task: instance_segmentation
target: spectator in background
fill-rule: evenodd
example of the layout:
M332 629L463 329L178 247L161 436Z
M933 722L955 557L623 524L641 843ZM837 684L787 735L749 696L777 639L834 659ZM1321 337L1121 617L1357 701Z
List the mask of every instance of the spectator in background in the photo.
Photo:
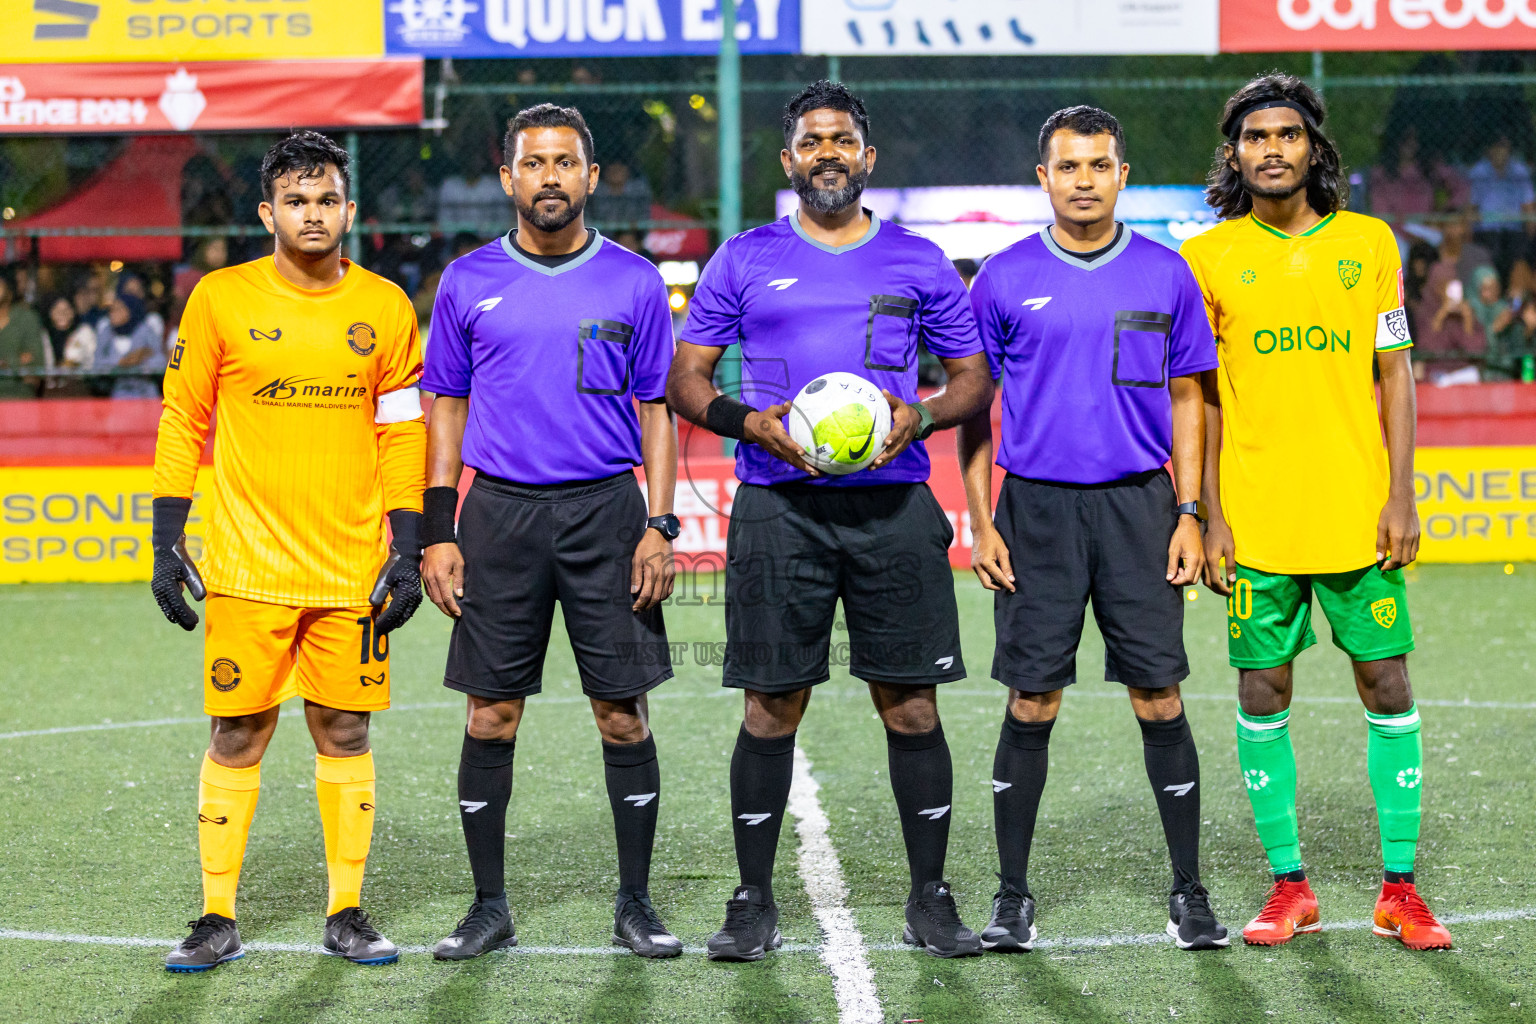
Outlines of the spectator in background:
M970 258L959 258L951 262L968 290L980 269L978 261Z
M1471 188L1471 200L1481 216L1479 240L1493 251L1495 267L1501 275L1508 275L1526 247L1528 238L1536 234L1536 223L1522 223L1522 216L1536 215L1536 192L1529 167L1514 156L1509 135L1499 135L1488 148L1485 157L1468 171Z
M210 272L227 266L229 254L228 241L222 236L208 236L199 241L190 262L177 268L173 280L173 292L176 299L184 303L197 283Z
M439 225L456 230L468 229L500 234L511 224L510 200L502 186L499 173L502 153L491 139L488 152L470 156L467 163L476 168L468 175L452 175L444 178L439 188L437 208Z
M1396 146L1387 145L1382 155L1381 163L1370 170L1367 195L1372 213L1388 222L1401 239L1404 224L1419 221L1440 210L1462 208L1469 202L1469 186L1461 174L1438 159L1422 151L1417 128L1410 124L1398 138Z
M1536 324L1536 311L1527 303L1513 301L1502 296L1497 272L1491 267L1481 267L1475 274L1473 289L1467 298L1467 304L1483 328L1486 340L1483 378L1487 380L1502 380L1519 379L1523 357L1531 352L1529 331L1521 316L1522 310L1534 315L1530 318Z
M423 277L411 299L417 316L419 333L424 353L429 341L429 330L433 308L443 268L438 267ZM444 265L480 248L483 243L479 237L469 232L460 232L453 237Z
M1456 382L1464 382L1462 372L1474 367L1486 347L1486 335L1467 300L1465 282L1458 275L1456 261L1443 251L1416 288L1411 288L1408 309L1413 322L1414 358L1416 373L1421 373L1433 382L1439 383L1452 373L1457 373Z
M1526 360L1536 361L1536 303L1525 300L1516 311L1510 302L1508 321L1499 331L1489 334L1486 358L1486 378L1490 380L1525 379L1523 371Z
M1438 251L1438 260L1451 264L1451 276L1461 281L1464 287L1469 287L1477 270L1484 266L1495 265L1494 255L1488 248L1472 240L1475 212L1469 208L1442 224L1441 240Z
M95 330L81 321L70 298L58 293L44 303L44 326L48 341L45 352L48 365L51 369L81 371L89 370L93 364L97 338ZM45 392L48 397L86 397L88 390L82 378L49 378Z
M92 369L98 371L136 369L148 371L163 370L163 328L156 327L142 297L120 288L109 309L106 320L98 329L98 341ZM159 382L146 376L117 376L112 378L111 397L159 397Z
M18 294L14 267L0 268L0 370L44 370L46 363L44 344L45 335L41 321L34 310L22 300ZM41 377L0 377L0 398L37 398Z
M599 183L590 198L589 218L610 225L636 225L649 219L653 193L643 176L634 175L627 164L616 161L601 164Z

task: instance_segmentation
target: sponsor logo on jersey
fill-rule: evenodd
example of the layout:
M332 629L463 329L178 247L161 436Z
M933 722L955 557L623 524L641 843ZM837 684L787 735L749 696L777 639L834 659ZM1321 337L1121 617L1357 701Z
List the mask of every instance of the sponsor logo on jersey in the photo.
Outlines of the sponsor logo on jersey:
M360 685L365 687L370 686L380 686L384 685L386 677L386 673L381 673L379 677L371 677L365 674L360 674L359 679Z
M1345 289L1350 290L1358 284L1362 273L1362 264L1355 260L1341 259L1338 263L1338 274Z
M484 312L488 312L494 309L502 300L501 296L494 297L482 300L476 303L474 308L479 311Z
M1295 325L1260 329L1254 332L1253 342L1256 352L1263 355L1301 351L1328 352L1350 352L1351 334L1347 329L1342 333L1317 325L1304 326Z
M1397 612L1395 598L1389 598L1379 599L1371 604L1370 609L1374 619L1383 629L1390 629L1395 622Z
M1024 300L1022 305L1034 311L1038 311L1051 300L1051 296L1039 297Z
M767 286L782 291L797 283L798 278L782 278L768 282Z
M179 370L180 364L185 348L185 344L178 339L174 345L170 353L168 363L168 368L174 370Z
M944 656L935 660L934 664L946 670L951 668L955 657L951 655L949 656Z
M280 328L273 329L270 333L257 329L253 328L248 330L250 338L254 341L259 341L263 340L275 342L281 339L282 333Z
M360 356L366 356L372 353L376 347L376 333L373 327L365 322L358 322L351 325L347 332L346 338L348 345L354 353Z
M1257 278L1256 272L1251 269L1244 269L1240 275L1240 280L1245 284L1251 284L1255 282Z
M321 378L289 376L277 378L253 392L253 397L283 402L296 398L359 398L367 395L369 388L350 384L315 383ZM356 374L349 374L346 380L356 380Z
M374 804L365 801L359 804L359 809L363 811L370 811L374 810Z
M214 688L220 692L230 692L238 686L242 679L242 674L238 664L228 658L218 658L211 664L210 681Z

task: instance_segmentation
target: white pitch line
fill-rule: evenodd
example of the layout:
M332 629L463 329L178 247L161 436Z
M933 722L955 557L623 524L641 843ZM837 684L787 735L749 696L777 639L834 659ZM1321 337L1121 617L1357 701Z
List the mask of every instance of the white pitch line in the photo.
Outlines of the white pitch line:
M811 773L811 762L798 745L793 753L793 775L787 810L795 817L799 837L798 868L823 936L819 956L832 974L839 1024L880 1024L884 1019L876 992L873 973L866 955L864 941L847 906L848 891L838 857L829 835L830 825L818 797L819 786Z
M1536 709L1536 702L1516 702L1433 699L1416 699L1415 703L1423 707L1530 711ZM1359 697L1323 696L1296 696L1292 703L1302 705L1318 703L1360 706ZM978 690L945 688L939 691L946 696L963 697L989 697L1006 696L1006 692L1001 685L995 690ZM1183 692L1181 696L1183 700L1224 702L1236 706L1236 695L1207 694ZM1119 693L1086 690L1072 695L1070 699L1122 699Z

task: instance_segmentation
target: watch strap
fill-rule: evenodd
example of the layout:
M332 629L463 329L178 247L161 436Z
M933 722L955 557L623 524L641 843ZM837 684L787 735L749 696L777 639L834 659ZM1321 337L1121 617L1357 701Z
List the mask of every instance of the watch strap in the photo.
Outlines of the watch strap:
M933 415L926 405L921 402L917 402L912 404L919 417L919 425L915 436L915 440L925 440L933 433L935 426Z

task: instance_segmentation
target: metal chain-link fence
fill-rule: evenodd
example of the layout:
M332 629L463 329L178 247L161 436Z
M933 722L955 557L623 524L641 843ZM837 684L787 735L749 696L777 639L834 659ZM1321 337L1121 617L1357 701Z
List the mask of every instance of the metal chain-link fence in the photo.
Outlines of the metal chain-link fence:
M1354 209L1383 214L1402 230L1411 291L1424 284L1439 249L1472 231L1498 273L1500 292L1523 294L1522 276L1533 262L1531 207L1500 215L1517 187L1503 185L1536 162L1536 53L1282 54L1205 57L979 58L753 56L742 58L742 223L769 221L785 180L779 163L781 106L798 87L821 76L842 79L866 99L880 161L870 184L884 187L1033 184L1038 127L1051 111L1080 102L1102 106L1124 123L1133 184L1200 185L1219 142L1216 124L1225 98L1255 72L1276 68L1301 75L1324 91L1330 110L1327 126L1351 171ZM425 103L428 120L419 128L342 133L355 158L354 183L361 223L348 245L354 258L397 281L427 309L437 272L453 255L507 230L512 212L495 179L505 121L521 107L548 101L580 107L592 129L605 180L589 207L589 221L631 247L702 257L719 238L716 64L709 58L428 61ZM138 266L150 303L173 324L188 271L256 256L271 245L256 218L259 159L276 134L202 135L182 174L182 227L163 230L184 237L180 262ZM40 138L0 136L0 237L29 297L73 292L83 279L108 292L118 264L51 266L29 247L29 235L146 233L84 224L18 231L14 224L61 201L122 153L129 140L104 136Z

